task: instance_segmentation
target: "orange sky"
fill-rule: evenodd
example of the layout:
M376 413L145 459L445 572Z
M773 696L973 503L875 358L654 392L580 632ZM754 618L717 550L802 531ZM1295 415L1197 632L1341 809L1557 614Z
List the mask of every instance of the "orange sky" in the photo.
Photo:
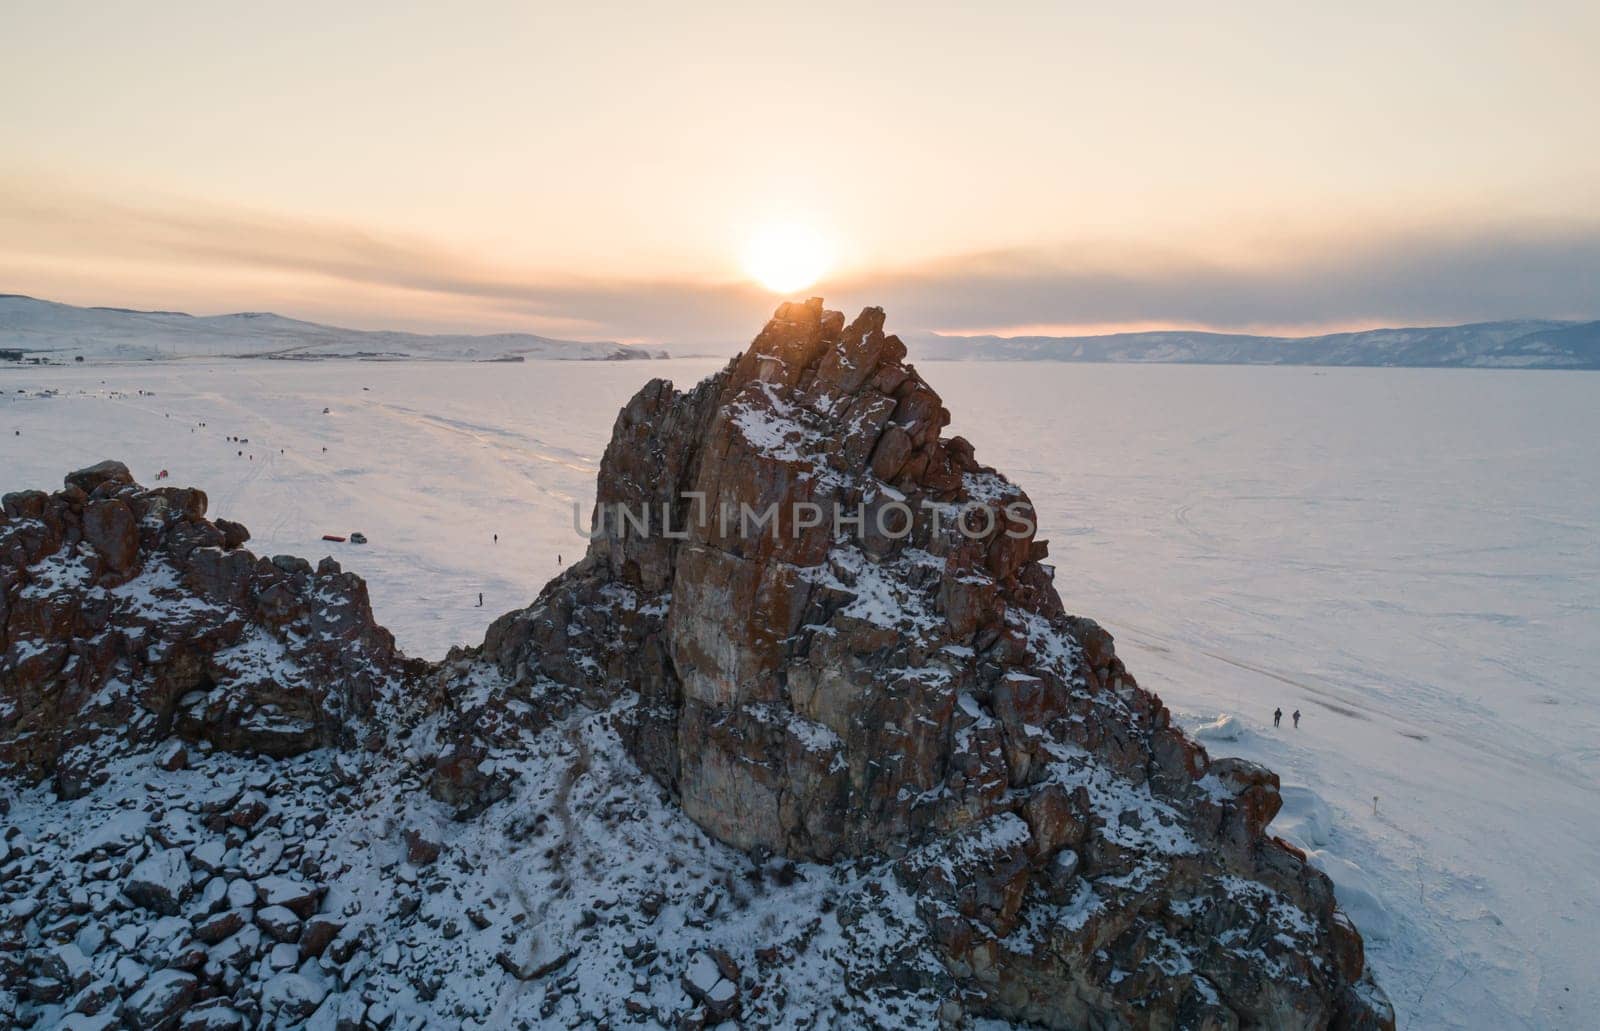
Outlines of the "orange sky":
M1591 98L1600 95L1600 7L1589 3L1354 3L1318 10L1288 4L1010 5L1002 14L968 5L809 5L773 15L743 5L341 4L59 4L21 1L0 16L0 289L69 301L209 311L261 309L360 326L499 330L666 341L740 338L774 301L743 260L752 239L773 223L803 224L824 241L830 268L815 289L842 303L890 303L908 328L1011 331L1029 327L1319 329L1531 315L1600 317L1600 146Z

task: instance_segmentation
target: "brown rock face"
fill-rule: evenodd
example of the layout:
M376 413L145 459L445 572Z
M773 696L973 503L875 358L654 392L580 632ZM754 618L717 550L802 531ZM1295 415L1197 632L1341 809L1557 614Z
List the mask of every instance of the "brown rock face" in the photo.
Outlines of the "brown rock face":
M327 559L316 571L301 558L258 558L237 547L249 534L238 524L205 520L206 496L196 489L138 487L122 463L107 462L67 475L64 490L48 495L34 490L5 495L0 531L0 768L32 781L53 777L59 794L72 798L91 787L106 760L174 734L229 750L282 756L343 742L355 721L419 670L400 657L388 632L374 623L364 582Z
M512 696L456 707L456 744L438 761L433 791L470 813L505 793L479 762L507 737L503 725L551 719L552 703L637 698L618 726L633 755L711 835L739 848L821 861L872 854L892 856L970 1010L1057 1027L1389 1027L1389 1006L1361 968L1359 938L1336 910L1329 880L1263 832L1278 805L1276 777L1246 763L1213 763L1123 666L1103 628L1063 611L1026 493L975 459L967 441L940 436L950 416L873 308L850 323L817 301L784 305L744 354L687 393L653 380L622 410L601 466L589 553L526 609L500 618L478 651L458 654L438 683L448 711L481 662L493 666ZM511 720L507 705L537 698L539 715Z

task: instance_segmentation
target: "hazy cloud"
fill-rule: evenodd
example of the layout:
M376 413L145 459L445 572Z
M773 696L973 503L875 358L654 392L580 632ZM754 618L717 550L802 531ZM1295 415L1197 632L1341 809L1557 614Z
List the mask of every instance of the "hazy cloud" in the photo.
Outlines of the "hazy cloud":
M1170 324L1228 330L1304 326L1307 330L1378 322L1447 323L1524 316L1600 318L1600 223L1376 228L1352 240L1280 240L1258 258L1225 262L1170 252L1142 255L1123 247L1079 245L967 255L825 282L814 288L836 306L884 305L898 330L954 330L1046 325ZM0 182L0 253L13 268L25 267L29 257L104 259L230 271L229 283L248 282L251 272L295 275L316 281L320 310L346 311L364 323L406 328L408 309L393 302L395 290L414 298L418 313L448 300L452 311L480 314L479 328L505 328L526 317L530 328L564 326L574 335L726 346L746 339L776 300L752 284L685 281L621 281L523 276L430 241L368 232L351 225L204 206L136 205L42 189L36 185ZM212 310L259 307L235 285L219 292ZM85 282L83 292L119 303L118 282ZM0 283L0 291L27 285Z
M1375 232L1361 240L1317 247L1314 240L1286 255L1281 247L1273 259L1228 266L1200 260L1170 260L1143 268L1097 266L1092 254L1071 259L1041 252L1018 252L957 260L883 279L878 290L888 303L915 310L924 325L965 328L1031 324L1169 323L1182 326L1245 330L1261 327L1320 327L1388 321L1439 324L1526 316L1600 318L1600 225L1579 226L1498 226L1456 230L1429 227Z

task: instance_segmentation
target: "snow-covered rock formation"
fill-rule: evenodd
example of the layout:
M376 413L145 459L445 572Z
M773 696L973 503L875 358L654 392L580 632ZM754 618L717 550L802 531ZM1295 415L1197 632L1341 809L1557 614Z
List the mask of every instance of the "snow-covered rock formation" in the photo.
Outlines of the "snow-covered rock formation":
M397 695L409 665L397 651L391 634L375 624L363 581L327 557L315 568L299 557L257 558L241 547L250 535L240 524L205 519L208 497L197 488L138 487L124 465L110 461L69 474L61 492L21 491L5 495L0 532L0 646L6 650L0 678L0 764L29 779L52 778L61 797L76 798L104 779L106 762L176 735L230 750L285 757L320 747L352 744L360 720Z
M950 417L873 308L850 324L817 301L783 306L746 352L687 393L654 380L623 409L601 467L590 552L537 598L433 669L405 660L371 620L360 581L332 567L249 557L236 524L205 522L203 497L139 490L114 466L72 475L67 491L5 498L0 750L19 782L0 849L0 923L20 947L0 955L0 1014L25 1025L239 1026L307 1020L322 1026L537 1025L957 1026L979 1016L1052 1027L1384 1028L1394 1020L1325 876L1264 829L1279 807L1277 776L1248 762L1210 759L1123 667L1105 630L1063 611L1026 494L941 431Z

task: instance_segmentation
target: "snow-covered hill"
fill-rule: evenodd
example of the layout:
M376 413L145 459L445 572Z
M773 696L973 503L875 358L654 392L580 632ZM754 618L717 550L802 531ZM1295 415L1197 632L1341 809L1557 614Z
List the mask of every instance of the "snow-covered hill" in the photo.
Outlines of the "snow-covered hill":
M1157 363L1586 369L1600 368L1600 322L1579 323L1529 319L1440 327L1384 329L1296 338L1184 331L1167 331L1069 337L1029 336L1010 337L927 334L910 340L913 352L918 358L957 360L1038 360Z
M202 357L329 358L397 358L481 361L524 359L620 360L659 357L660 353L617 343L564 340L520 333L484 335L429 335L389 331L364 331L322 325L267 313L241 313L198 317L180 312L77 307L18 295L0 295L0 352L15 351L56 360L143 360Z

